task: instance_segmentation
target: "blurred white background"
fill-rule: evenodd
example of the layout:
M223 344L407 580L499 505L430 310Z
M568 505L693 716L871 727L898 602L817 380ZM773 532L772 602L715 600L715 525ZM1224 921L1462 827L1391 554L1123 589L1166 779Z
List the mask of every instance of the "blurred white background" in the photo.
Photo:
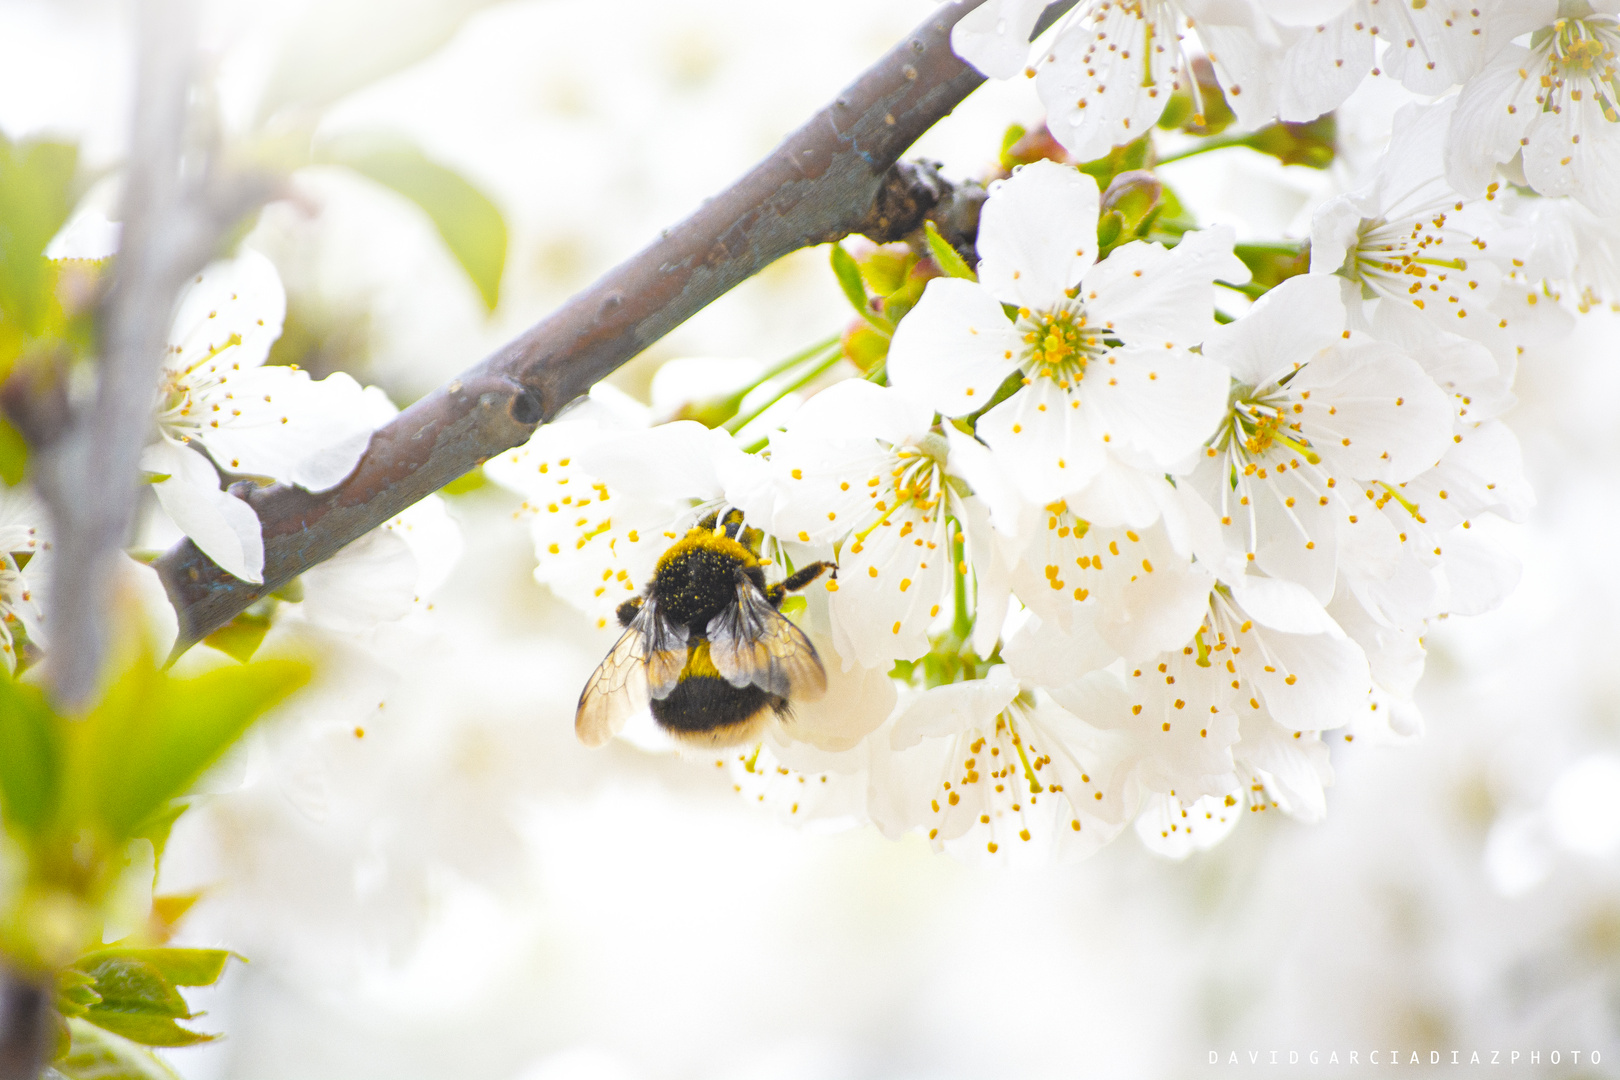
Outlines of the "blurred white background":
M186 1077L249 1080L484 1077L523 1080L1159 1078L1289 1071L1224 1063L1229 1053L1421 1052L1522 1051L1511 1076L1620 1076L1620 317L1588 314L1576 348L1523 357L1512 417L1541 503L1530 526L1500 530L1526 564L1521 588L1504 609L1430 634L1423 739L1399 749L1335 745L1329 820L1316 828L1257 813L1216 850L1170 864L1126 836L1087 863L1030 873L970 868L867 831L799 831L737 796L725 771L616 744L595 753L576 744L569 721L579 688L612 640L532 581L533 556L512 496L490 486L449 500L468 549L431 606L362 640L322 638L333 661L320 692L265 726L223 772L171 843L162 889L206 889L181 938L250 957L198 1000L224 1041L167 1055ZM715 0L528 0L482 5L428 59L341 101L322 130L397 130L484 186L504 211L512 236L501 305L490 317L419 209L339 170L301 170L295 200L271 207L249 240L276 259L318 356L407 402L466 367L648 240L749 166L928 12L926 0L827 0L811 5ZM127 101L129 6L83 0L0 2L0 128L13 138L48 132L81 139L94 162L117 162ZM333 58L364 56L480 6L443 0L334 5L219 0L208 29L227 118L244 125L286 39L336 33ZM643 398L657 364L676 356L778 357L842 327L846 311L820 249L786 259L694 319L612 380ZM1312 174L1235 150L1165 173L1205 218L1259 231L1294 228L1351 173ZM1039 120L1034 94L1015 85L985 88L917 147L957 177L983 175L1009 122ZM1351 160L1376 150L1390 110L1373 82L1345 110Z

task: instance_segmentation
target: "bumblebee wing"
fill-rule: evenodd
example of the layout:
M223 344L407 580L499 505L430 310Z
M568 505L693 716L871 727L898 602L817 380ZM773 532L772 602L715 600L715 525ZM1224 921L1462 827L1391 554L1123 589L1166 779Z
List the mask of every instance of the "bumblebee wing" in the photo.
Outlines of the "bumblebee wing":
M667 698L674 690L686 665L688 632L686 626L673 623L659 613L655 601L649 597L635 623L642 627L645 644L646 679L651 697L660 700Z
M603 745L622 729L628 717L648 705L648 687L645 659L645 634L634 622L624 633L590 678L581 695L576 712L576 735L583 744L593 747Z
M601 746L622 729L628 717L649 705L649 695L667 696L685 662L685 628L674 627L657 614L655 604L649 599L593 675L582 692L576 711L576 736L587 746Z
M813 645L799 628L779 612L751 582L740 581L737 588L737 602L714 617L708 627L711 660L724 679L737 688L753 685L784 698L795 698L806 701L818 699L826 690L826 674Z

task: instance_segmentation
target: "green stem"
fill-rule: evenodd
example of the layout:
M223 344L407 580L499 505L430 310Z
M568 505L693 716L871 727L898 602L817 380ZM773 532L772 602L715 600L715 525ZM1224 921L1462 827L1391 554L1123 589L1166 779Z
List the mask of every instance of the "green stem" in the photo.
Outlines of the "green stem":
M837 344L841 339L840 335L835 334L779 361L764 372L754 382L715 402L711 407L720 412L735 415L747 396L772 379L777 377L795 366Z
M735 434L762 415L766 411L789 394L803 387L824 373L844 357L841 348L836 348L839 339L835 337L830 343L823 343L822 350L833 348L826 355L818 359L801 374L797 376L774 393L769 399L745 414L741 413L734 416L722 426L729 432ZM813 357L814 351L799 355L799 361ZM787 368L778 368L778 374ZM755 386L763 385L764 379Z
M1204 153L1246 144L1247 135L1235 136L1224 135L1207 138L1195 146L1159 159L1155 166L1160 166L1193 157Z

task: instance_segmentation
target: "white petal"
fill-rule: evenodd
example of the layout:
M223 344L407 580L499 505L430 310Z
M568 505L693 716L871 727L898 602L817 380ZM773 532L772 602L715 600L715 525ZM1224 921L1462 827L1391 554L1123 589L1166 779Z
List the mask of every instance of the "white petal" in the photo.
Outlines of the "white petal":
M1214 433L1225 412L1230 381L1226 368L1212 359L1178 349L1129 347L1109 351L1106 361L1094 361L1083 382L1079 397L1090 427L1101 435L1111 451L1142 466L1174 471Z
M786 429L789 433L808 432L824 440L847 440L863 442L879 439L894 446L924 437L932 425L934 410L928 404L898 389L880 387L863 379L845 379L818 393L803 405L787 422Z
M949 449L947 467L949 473L966 481L988 510L990 523L1004 536L1017 536L1019 523L1027 504L1020 496L1017 486L1004 469L1002 461L987 447L972 436L961 432L951 425L944 425Z
M285 291L273 264L262 254L245 248L237 258L215 262L198 274L179 301L169 337L171 352L164 360L170 370L191 370L201 367L228 370L234 367L245 369L262 364L282 330L286 305Z
M906 512L896 513L858 544L847 545L840 559L839 587L830 600L834 638L840 654L868 667L894 660L914 660L928 651L927 629L949 601L951 552L945 514L937 508L928 522Z
M1443 542L1444 560L1442 565L1448 590L1446 606L1451 613L1467 615L1482 614L1496 608L1515 590L1522 575L1522 567L1517 557L1503 545L1476 529L1468 530L1457 529L1446 535Z
M1026 344L995 298L982 286L962 279L939 277L929 282L921 299L902 321L893 336L886 366L891 385L908 393L946 416L962 416L985 407L1006 377L1014 371Z
M1157 20L1144 17L1143 6L1112 3L1092 6L1084 16L1068 21L1037 66L1037 89L1047 109L1050 132L1077 161L1089 161L1150 131L1168 103L1174 83L1187 74L1174 68L1181 50L1152 42L1147 31L1151 25L1154 39L1168 40L1181 31L1178 19L1157 5L1147 10L1160 14Z
M1149 796L1134 825L1138 837L1147 849L1166 858L1181 860L1196 851L1209 850L1228 836L1247 807L1241 799L1234 801L1223 795L1205 795L1185 805L1175 796L1156 794Z
M199 398L200 428L195 435L221 467L230 471L268 477L318 492L336 485L351 473L368 446L372 432L396 414L379 389L364 389L349 375L339 371L316 383L306 372L280 366L264 366L234 374Z
M1030 42L1036 23L1046 4L1046 0L991 0L962 17L952 29L951 40L953 52L989 78L1008 79L1023 72L1027 64L1031 47Z
M982 210L977 246L981 259L978 269L979 280L998 301L1038 311L1050 308L1060 300L1065 290L1077 284L1096 260L1099 195L1095 179L1074 169L1043 160L1021 167L1012 177L994 186Z
M302 576L305 591L301 609L312 622L343 632L361 632L383 622L401 619L412 610L418 574L417 562L405 540L386 528L377 528L352 542L330 559L306 571Z
M1209 592L1216 579L1204 569L1176 560L1161 547L1156 560L1145 560L1134 566L1117 600L1104 609L1096 624L1099 635L1129 661L1140 661L1158 653L1182 648L1193 638L1209 609ZM1134 558L1142 552L1126 551L1126 557Z
M1341 343L1319 354L1296 375L1287 388L1296 395L1310 394L1299 414L1304 432L1332 470L1357 479L1398 483L1409 479L1438 461L1452 442L1452 410L1449 400L1417 363L1388 345L1362 340Z
M1366 708L1366 696L1371 686L1369 667L1361 649L1346 637L1329 634L1294 634L1266 631L1258 635L1263 641L1260 651L1265 666L1246 664L1243 672L1252 679L1272 716L1280 723L1294 730L1326 730L1341 727L1355 720Z
M1027 499L1042 506L1081 488L1103 467L1104 457L1100 435L1092 430L1086 410L1070 408L1071 398L1048 379L1040 379L1023 388L979 419L977 434L987 442L999 460L1003 470L1013 477Z
M1289 278L1260 298L1242 318L1212 331L1204 343L1202 354L1226 366L1240 383L1257 388L1284 375L1340 339L1345 326L1345 310L1339 296L1340 280L1328 274L1310 273Z
M1340 630L1318 600L1306 589L1296 583L1250 576L1229 584L1233 596L1248 615L1264 626L1291 634L1339 634Z
M232 576L253 583L261 583L264 555L260 523L253 509L245 502L221 490L215 468L196 451L165 441L148 446L141 457L141 469L170 477L153 485L154 492L167 514L204 554Z
M996 715L1008 706L1019 693L1018 683L1003 664L989 669L984 678L936 687L922 693L900 711L892 730L891 745L894 750L906 750L924 739L955 734L992 725Z
M1542 111L1536 97L1540 85L1526 73L1537 63L1528 50L1516 45L1509 45L1485 69L1468 81L1459 94L1446 142L1447 177L1459 192L1471 198L1483 195L1497 163L1508 161L1519 152L1521 140Z
M1286 55L1280 74L1279 119L1290 122L1305 122L1338 108L1368 74L1374 63L1375 43L1370 33L1365 32L1365 23L1358 29L1353 11L1330 19L1311 20L1286 34ZM1320 7L1320 0L1310 0Z
M1167 344L1187 348L1202 342L1214 328L1214 280L1242 283L1250 279L1250 271L1232 252L1235 235L1230 227L1220 226L1186 233L1178 246L1169 250L1156 243L1133 241L1115 250L1087 276L1082 293L1092 325L1100 324L1114 331L1129 346L1164 348Z
M1312 218L1310 272L1314 275L1331 275L1344 266L1351 249L1356 246L1358 229L1363 218L1360 208L1352 197L1342 195L1327 201L1316 210Z
M736 449L728 432L710 429L696 421L684 420L622 434L616 439L595 441L578 451L580 466L603 482L633 498L655 500L695 499L703 502L721 497L723 491L716 465L717 455Z

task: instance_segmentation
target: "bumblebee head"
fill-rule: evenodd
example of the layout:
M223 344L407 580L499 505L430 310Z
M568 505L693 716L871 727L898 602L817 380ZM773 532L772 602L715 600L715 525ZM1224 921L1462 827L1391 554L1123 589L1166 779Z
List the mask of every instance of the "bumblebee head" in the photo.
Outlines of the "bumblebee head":
M734 507L711 513L699 521L696 528L736 541L755 555L759 556L764 535L762 531L756 528L744 528L744 513L739 509Z

